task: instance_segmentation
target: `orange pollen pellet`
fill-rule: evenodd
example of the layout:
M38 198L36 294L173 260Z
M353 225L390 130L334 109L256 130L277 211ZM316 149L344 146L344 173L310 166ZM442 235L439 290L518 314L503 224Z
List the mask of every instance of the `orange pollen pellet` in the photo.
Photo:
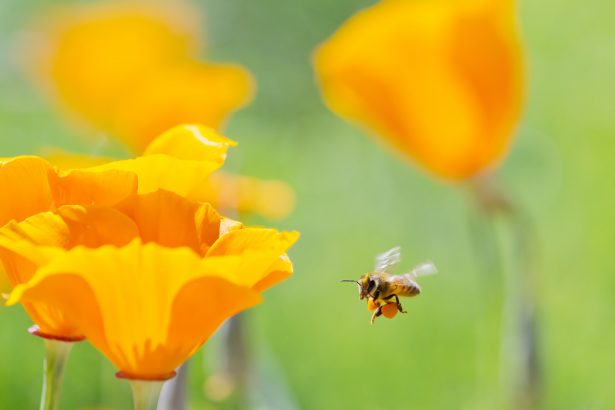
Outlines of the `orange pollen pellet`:
M379 304L378 303L373 301L372 299L368 299L367 304L368 310L371 311L372 311L378 308L379 306Z
M381 310L383 315L387 318L391 319L396 316L398 312L398 308L396 303L389 303L385 305L384 305Z

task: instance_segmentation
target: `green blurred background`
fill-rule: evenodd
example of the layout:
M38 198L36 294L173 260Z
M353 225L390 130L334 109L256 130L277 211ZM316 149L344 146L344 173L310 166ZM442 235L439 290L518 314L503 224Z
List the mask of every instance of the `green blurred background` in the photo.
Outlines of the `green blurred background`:
M482 272L471 243L469 225L474 209L464 188L431 179L378 142L331 114L320 101L310 65L311 51L352 13L374 2L359 0L207 0L198 3L207 17L208 58L239 63L251 69L259 85L256 101L233 117L225 132L241 144L231 152L226 169L257 177L285 179L297 190L297 209L286 221L274 223L253 217L247 222L300 230L303 237L290 253L297 269L292 279L268 292L264 303L248 313L251 357L267 388L285 392L287 404L270 405L263 399L254 408L349 409L492 409L504 407L503 374L499 335L508 326L499 313L505 301L505 283L516 278L498 271ZM538 227L540 240L539 314L545 397L544 409L615 409L615 298L615 188L611 185L615 166L615 2L604 0L543 0L522 2L520 15L530 77L527 105L519 133L508 158L498 172L498 179L531 214ZM0 5L0 156L35 153L46 144L92 153L92 145L75 135L18 71L18 37L28 19L41 8L62 2L3 0ZM369 325L369 314L353 286L338 283L341 278L354 278L371 269L375 254L401 244L405 267L429 258L437 263L441 274L424 280L422 296L404 303L409 314ZM38 406L42 368L42 342L25 332L30 323L20 308L1 308L0 313L0 409L32 409ZM129 386L113 377L114 369L85 342L75 348L69 362L61 405L63 409L128 409L131 405ZM217 363L217 339L196 356L193 368L190 393L193 408L217 408L203 397L204 370ZM0 200L10 200L10 192L1 192ZM260 389L261 399L271 393Z

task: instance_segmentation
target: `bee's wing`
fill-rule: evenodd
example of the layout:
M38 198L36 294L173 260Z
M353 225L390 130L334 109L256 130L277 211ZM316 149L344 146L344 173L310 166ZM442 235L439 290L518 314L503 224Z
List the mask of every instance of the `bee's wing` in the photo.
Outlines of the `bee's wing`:
M436 267L434 263L430 261L424 262L416 266L409 272L407 274L414 278L424 276L435 274L438 272Z
M394 269L400 262L401 258L400 251L400 247L398 246L376 256L376 261L374 271L377 272L382 272L391 273Z

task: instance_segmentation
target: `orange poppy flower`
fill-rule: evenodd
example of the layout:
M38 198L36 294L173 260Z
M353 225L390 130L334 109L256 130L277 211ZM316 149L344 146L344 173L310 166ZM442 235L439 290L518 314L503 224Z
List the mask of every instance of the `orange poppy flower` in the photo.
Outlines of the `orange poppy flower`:
M468 178L496 164L506 151L520 116L524 80L521 51L513 9L515 2L508 0L465 0L461 1L439 0L423 1L387 0L356 14L319 48L315 55L315 68L325 101L334 112L367 128L428 170L442 177L453 179Z
M37 214L20 222L13 222L0 229L0 249L8 250L10 260L25 260L38 270L31 280L15 288L8 303L21 301L29 312L37 310L32 316L43 334L66 336L63 332L71 330L70 336L83 335L115 364L123 377L151 380L171 377L175 369L200 347L225 319L259 302L259 292L288 277L292 271L292 265L285 253L299 235L261 228L245 228L239 223L222 218L210 205L188 200L168 191L160 191L132 196L113 207L65 205L56 211Z
M218 129L229 114L251 100L253 89L251 76L244 68L235 65L202 63L196 61L200 49L198 12L182 2L120 2L114 1L88 4L49 12L34 26L25 44L27 68L68 114L95 128L118 137L139 154L152 139L176 124L196 122Z

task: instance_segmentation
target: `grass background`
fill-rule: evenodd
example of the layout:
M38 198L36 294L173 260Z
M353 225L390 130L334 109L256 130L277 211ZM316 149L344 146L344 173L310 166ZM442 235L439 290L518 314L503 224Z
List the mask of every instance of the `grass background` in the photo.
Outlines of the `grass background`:
M282 381L298 409L490 409L502 407L498 336L502 323L499 310L504 298L502 272L480 273L467 228L473 208L463 188L433 180L375 140L329 113L321 102L311 72L310 55L314 47L355 11L373 2L352 0L205 0L197 3L207 15L208 58L245 64L255 75L259 89L255 102L233 117L225 133L239 141L225 169L265 178L281 178L294 186L297 194L297 210L280 224L252 218L249 222L300 230L303 236L291 253L297 271L292 279L268 292L265 303L248 312L252 357ZM612 185L615 172L615 51L615 3L605 0L546 0L522 2L520 14L530 79L525 114L511 152L498 171L498 179L533 216L539 230L541 249L539 286L542 354L544 359L545 409L607 409L615 407L613 381L615 334L615 190ZM72 132L21 75L15 62L19 52L15 40L29 17L41 7L61 2L4 0L0 4L0 157L35 152L44 144L89 152L91 146ZM430 258L438 264L441 275L424 280L424 295L405 304L408 315L369 326L369 313L356 297L356 289L338 283L339 279L356 277L371 268L374 254L401 244L406 265ZM43 344L25 332L30 322L20 308L1 308L0 313L0 409L36 408L39 396ZM114 369L86 343L75 347L64 384L62 409L130 409L129 386L113 377ZM212 408L202 397L203 366L194 366L190 392L195 408ZM195 361L216 362L215 339ZM0 200L10 200L10 193L0 189ZM476 343L479 334L491 343Z

